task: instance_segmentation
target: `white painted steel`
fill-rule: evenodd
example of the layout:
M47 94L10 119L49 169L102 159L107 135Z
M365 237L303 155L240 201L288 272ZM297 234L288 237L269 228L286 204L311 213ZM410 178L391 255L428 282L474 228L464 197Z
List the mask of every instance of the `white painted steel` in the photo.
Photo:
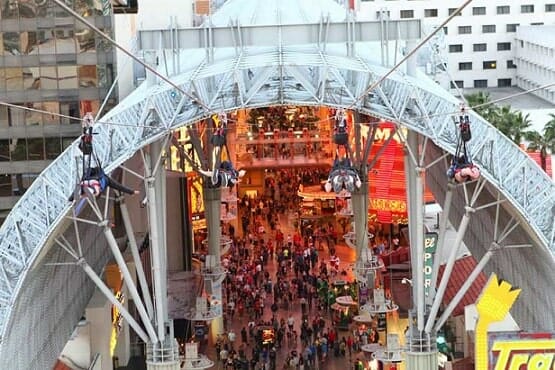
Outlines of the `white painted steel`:
M194 92L213 109L231 111L242 108L268 106L277 104L346 107L353 103L353 99L371 83L387 72L375 59L376 51L371 44L357 44L355 57L347 57L345 44L315 44L275 47L244 48L238 55L233 48L215 49L213 63L206 62L203 51L190 53L189 64L181 66L182 73L170 78L183 89ZM16 299L25 293L21 288L35 261L50 239L61 232L62 220L70 214L71 206L67 201L81 172L80 161L74 161L79 152L75 141L33 183L15 206L0 229L0 331L2 338L0 354L11 338L6 331ZM553 255L555 251L554 234L555 185L536 163L524 152L478 115L471 113L473 136L469 149L484 178L508 200L519 217L528 221L527 230L532 241L551 259L549 263L554 264ZM97 156L109 173L122 164L138 150L159 139L172 129L192 124L209 113L189 98L182 96L171 87L158 83L151 87L142 85L99 121L112 124L98 124L94 127ZM449 113L458 111L458 100L424 77L409 77L400 70L381 83L376 90L357 103L355 109L364 114L401 122L405 127L429 138L439 147L454 154L457 144L457 129ZM424 118L424 113L435 113L429 120Z

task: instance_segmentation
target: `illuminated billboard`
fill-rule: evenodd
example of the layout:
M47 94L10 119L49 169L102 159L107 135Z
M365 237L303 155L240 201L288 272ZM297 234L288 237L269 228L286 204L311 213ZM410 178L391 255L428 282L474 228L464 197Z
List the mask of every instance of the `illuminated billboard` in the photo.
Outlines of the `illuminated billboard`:
M511 332L503 333L490 333L488 337L489 359L489 370L550 370L555 369L555 333L533 333Z

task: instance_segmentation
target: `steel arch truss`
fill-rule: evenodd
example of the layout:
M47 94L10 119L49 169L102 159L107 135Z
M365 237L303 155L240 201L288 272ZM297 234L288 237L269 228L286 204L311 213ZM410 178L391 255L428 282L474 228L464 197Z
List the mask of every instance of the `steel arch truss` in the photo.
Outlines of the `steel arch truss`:
M283 104L342 107L355 109L365 114L397 122L429 138L446 152L454 153L457 145L457 129L452 114L458 111L458 100L429 81L410 78L401 73L395 73L381 83L376 89L359 100L355 100L367 87L387 72L361 56L349 57L344 53L332 54L314 46L300 47L281 47L272 50L246 49L232 57L192 66L186 73L173 77L173 81L186 91L190 92L214 111ZM0 325L3 341L9 340L5 332L13 305L19 294L22 283L44 247L56 234L63 219L71 210L68 198L73 191L82 170L76 141L44 170L12 210L0 230ZM473 140L468 145L474 161L481 169L483 176L501 192L530 224L531 234L539 245L543 245L553 256L555 252L554 236L555 186L536 163L525 153L483 119L472 113ZM142 147L160 138L169 131L207 117L209 113L202 105L168 86L159 84L149 90L143 85L99 121L94 127L97 154L105 169L110 172L121 165Z

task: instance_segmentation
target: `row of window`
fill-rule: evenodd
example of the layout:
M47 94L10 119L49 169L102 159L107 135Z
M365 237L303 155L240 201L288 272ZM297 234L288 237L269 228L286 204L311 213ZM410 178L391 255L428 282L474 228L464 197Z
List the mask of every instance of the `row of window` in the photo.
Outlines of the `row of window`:
M0 49L6 55L33 55L56 54L78 54L100 52L102 51L109 52L111 48L108 42L90 30L78 26L77 30L73 24L65 27L58 27L47 30L25 31L8 31L0 32ZM103 31L109 33L105 28Z
M486 79L478 79L473 81L473 87L476 88L488 88L488 80ZM497 80L497 87L508 87L512 86L512 79L510 78L502 78ZM464 81L460 80L455 80L457 81L451 81L451 88L465 88Z
M72 137L49 137L47 138L23 138L7 140L5 139L0 139L0 162L11 161L49 160L55 159L76 139Z
M484 70L497 69L497 61L493 60L489 60L491 61L485 61L481 62L483 63L482 67ZM461 71L472 70L473 68L473 63L471 62L460 62L458 65L458 69ZM513 69L517 67L516 64L514 64L513 60L507 60L506 64L506 68L509 69Z
M526 5L521 5L520 12L524 14L534 13L536 7L532 4L528 4ZM414 10L410 9L400 10L400 18L405 19L410 18L414 18ZM496 10L498 15L510 14L511 10L509 4L504 6L497 6ZM472 15L485 15L487 14L485 5L480 7L472 7ZM435 9L424 9L424 17L438 17L438 9L434 8ZM555 12L555 4L545 4L545 12ZM448 11L449 15L451 15L458 10L455 8L449 8ZM461 15L459 12L457 15Z
M7 0L0 0L0 19L15 19L24 18L26 19L38 17L51 18L58 17L68 17L68 12L51 1L29 1ZM87 17L95 15L104 15L103 2L99 1L65 1L66 6L70 7L80 15Z
M497 29L496 25L482 25L481 29L482 33L496 33ZM458 26L458 34L471 34L472 32L472 27L473 26L470 25L466 26ZM516 30L519 25L520 24L507 24L506 27L506 32L511 33L516 32ZM543 25L543 22L533 22L535 23L531 23L531 25Z
M25 174L4 174L0 175L0 196L18 196L23 195L24 191L31 186L34 181L39 175L34 173L27 173ZM0 219L0 224L4 220Z
M45 90L74 89L90 87L99 87L99 71L96 65L82 66L69 66L49 66L22 68L20 67L0 69L0 91L29 90ZM100 79L101 86L108 86L107 76L104 70Z
M497 51L507 51L511 50L511 43L509 42L498 42L497 45ZM452 53L459 53L463 52L463 45L461 44L453 44L449 45L449 52ZM473 51L476 52L483 52L487 51L487 44L485 43L475 43L477 44L473 44Z
M52 101L21 103L16 105L23 105L34 110L12 109L6 106L0 106L0 128L18 127L39 126L43 125L48 126L53 125L80 124L80 120L71 119L68 117L81 117L87 112L98 112L100 105L100 100L77 100L65 102ZM43 114L38 111L54 113L52 114Z

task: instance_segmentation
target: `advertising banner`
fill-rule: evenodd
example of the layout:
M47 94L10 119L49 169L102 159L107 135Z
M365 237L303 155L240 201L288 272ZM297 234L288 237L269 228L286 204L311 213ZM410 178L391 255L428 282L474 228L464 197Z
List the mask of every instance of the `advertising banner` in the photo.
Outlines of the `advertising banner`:
M434 232L429 232L425 234L425 247L424 262L424 275L425 291L425 295L428 296L429 292L429 288L431 284L433 265L433 258L435 254L437 248L438 234Z
M488 340L489 370L550 370L555 368L555 333L534 333L512 332L506 332L502 333L492 333L488 334Z

